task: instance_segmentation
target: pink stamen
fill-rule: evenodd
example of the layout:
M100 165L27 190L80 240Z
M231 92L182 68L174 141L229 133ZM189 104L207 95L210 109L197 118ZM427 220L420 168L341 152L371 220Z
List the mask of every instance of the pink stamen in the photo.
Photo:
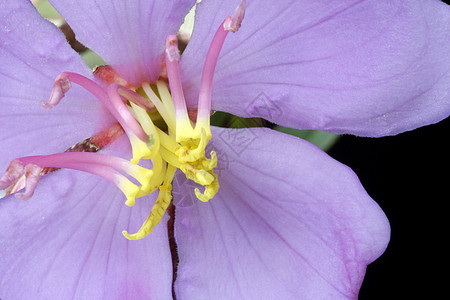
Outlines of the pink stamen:
M127 160L117 157L104 154L88 152L65 152L43 156L31 156L19 158L12 161L8 167L7 170L0 180L0 189L5 189L9 187L25 174L25 184L20 186L20 188L25 187L25 191L21 193L17 193L16 197L23 200L27 200L32 196L41 176L45 174L44 168L63 168L77 170L93 174L103 178L117 185L124 180L128 180L125 176L117 171L133 176L132 168L136 167ZM17 189L11 192L15 192L19 189Z
M117 84L111 84L111 86L113 86L117 88L119 94L124 97L131 102L132 102L137 105L149 112L155 112L157 111L155 106L149 101L137 93L124 86Z
M130 138L132 133L138 137L138 138L147 143L149 139L148 135L144 131L140 125L133 116L130 112L125 104L123 99L119 93L118 94L119 85L115 84L112 84L107 88L107 92L111 103L118 115L116 117L119 122L122 126Z
M66 165L86 164L93 165L101 165L110 167L121 171L127 173L129 169L132 164L127 160L118 157L100 153L88 152L64 152L50 155L36 156L31 156L19 158L15 159L21 161L25 165L34 164L43 168L45 167L60 168L66 168Z
M187 113L186 103L183 91L179 69L179 65L180 55L178 48L178 41L176 35L169 35L166 39L166 46L165 55L166 65L171 93L173 101L176 114L184 115L188 114Z
M65 94L71 87L71 82L78 84L84 88L92 94L106 107L111 111L111 107L109 103L107 95L103 88L96 83L90 79L86 77L76 73L70 72L63 72L56 78L49 101L46 103L43 101L41 102L46 109L50 109L57 105L65 95Z
M207 54L203 68L199 92L198 109L198 118L209 118L211 106L212 88L213 78L215 69L222 46L229 31L235 32L239 29L245 14L246 1L243 0L236 9L233 15L227 17L219 27L214 36Z
M104 88L99 85L92 80L76 73L70 72L63 72L57 77L49 100L47 103L41 102L45 109L51 109L59 103L71 86L71 81L83 87L92 94L106 107L122 126L129 136L133 133L136 136L146 142L148 141L148 137L128 110L126 106L117 91L117 84L114 84L115 88L108 89L107 93Z

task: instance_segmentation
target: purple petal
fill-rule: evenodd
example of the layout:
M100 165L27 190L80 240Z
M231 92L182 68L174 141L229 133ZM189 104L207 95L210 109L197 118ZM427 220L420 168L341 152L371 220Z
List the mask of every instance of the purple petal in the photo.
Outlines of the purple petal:
M108 124L112 120L96 99L76 85L67 94L59 106L50 111L45 110L40 103L41 99L47 101L50 96L54 81L58 74L64 71L70 71L79 73L89 77L91 73L80 57L68 45L64 36L54 25L42 19L30 2L26 1L3 1L0 5L0 99L1 106L0 115L0 141L3 147L0 157L0 170L4 170L11 159L17 157L32 154L47 154L58 151L63 151L82 140L91 136Z
M208 203L181 201L178 194L173 197L176 205L175 232L180 260L175 288L179 298L228 299L356 299L365 273L366 266L383 253L389 240L390 230L386 216L374 201L369 197L356 176L349 168L339 163L308 142L267 129L215 129L213 135L213 148L218 152L220 192Z
M228 36L218 62L214 81L212 109L225 111L244 117L256 116L265 118L280 125L304 129L317 129L341 133L350 133L365 136L391 135L442 120L450 114L449 88L450 72L450 7L442 2L429 0L397 1L301 1L249 1L242 27L238 32ZM191 41L183 55L182 68L187 98L191 106L196 105L201 70L207 49L215 31L225 17L233 11L239 1L206 1L198 5L196 23Z
M135 207L130 208L124 205L125 198L118 188L106 181L89 174L66 170L59 170L42 178L33 198L25 202L10 196L0 201L0 285L0 299L167 299L171 298L172 266L165 218L149 237L138 241L128 241L120 232L125 229L131 231L138 230L150 211L156 195L137 199ZM129 146L119 151L130 152Z
M170 34L176 34L190 8L195 4L195 0L184 0L178 1L172 0L158 1L154 0L142 1L117 1L65 0L52 0L51 3L66 20L74 31L78 40L101 56L105 61L113 66L131 83L137 86L144 81L153 82L159 77L163 55L165 37Z

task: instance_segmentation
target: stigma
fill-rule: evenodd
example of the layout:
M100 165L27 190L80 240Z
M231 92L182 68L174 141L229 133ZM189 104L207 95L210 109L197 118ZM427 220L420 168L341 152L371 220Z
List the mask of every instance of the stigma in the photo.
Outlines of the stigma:
M153 229L162 219L172 199L172 182L176 171L179 170L185 174L186 178L202 186L202 191L196 187L195 195L202 203L210 200L219 192L219 178L214 172L218 162L215 150L206 154L206 147L212 136L210 126L210 117L213 75L219 54L228 32L238 30L244 15L246 1L243 1L232 15L226 18L217 31L207 53L202 73L196 118L192 120L192 111L187 111L180 74L179 63L182 57L178 49L178 42L175 35L170 35L166 38L165 49L165 65L167 72L167 78L161 78L155 82L144 82L139 86L132 86L110 66L100 66L94 72L95 81L76 73L64 72L56 77L49 100L41 102L43 109L49 110L58 105L75 83L88 91L111 113L118 123L94 136L72 146L62 153L15 158L9 165L0 180L0 188L6 195L14 194L16 198L24 200L31 199L42 176L61 168L77 170L93 174L111 182L125 195L125 205L132 207L140 198L153 193L159 193L147 219L136 233L130 234L126 231L121 232L128 239L133 240L140 239L151 233ZM125 133L131 145L132 156L130 160L101 153L102 148L108 145ZM147 168L138 164L143 160L150 160L152 168Z

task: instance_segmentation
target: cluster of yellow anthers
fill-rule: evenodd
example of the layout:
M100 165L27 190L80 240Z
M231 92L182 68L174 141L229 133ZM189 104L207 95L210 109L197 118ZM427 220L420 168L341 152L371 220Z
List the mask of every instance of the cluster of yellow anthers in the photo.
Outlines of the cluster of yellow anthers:
M148 111L130 101L130 110L149 138L147 144L138 138L130 139L132 146L133 154L132 163L137 164L140 159L150 159L153 164L153 169L139 168L140 175L135 178L151 178L147 180L142 180L143 184L139 187L128 181L124 181L121 189L127 197L126 205L133 206L136 198L147 195L159 189L159 194L150 214L138 232L134 234L128 234L125 230L123 234L129 239L139 239L149 234L152 230L161 220L172 199L172 182L176 169L180 169L185 174L187 178L205 187L203 194L199 189L195 189L195 193L198 199L205 202L212 198L218 192L219 186L217 175L213 171L217 164L217 157L215 152L211 151L209 160L205 155L205 148L211 136L209 122L199 122L193 127L186 112L181 119L179 112L176 118L172 97L164 81L157 81L155 85L145 83L136 91L152 103L167 126L167 133L154 125ZM119 93L125 98L132 96L128 93Z
M124 235L129 239L136 239L141 238L150 233L155 225L160 222L171 200L171 183L177 168L183 172L187 178L205 187L204 193L195 188L195 193L198 199L205 202L212 198L217 193L219 188L218 177L213 171L217 164L216 152L212 151L209 159L205 157L205 147L211 138L210 117L212 82L215 67L223 44L228 32L237 32L245 15L245 0L240 3L233 15L227 17L219 27L213 39L207 54L203 68L197 110L197 119L194 128L189 120L180 77L178 63L180 59L176 36L168 36L166 40L165 61L171 90L170 94L166 85L160 81L156 82L155 92L148 83L144 83L141 87L135 91L150 100L164 120L168 128L168 134L155 126L145 109L130 102L134 116L150 139L146 143L137 137L129 135L133 150L133 156L132 163L136 163L142 158L151 159L153 163L153 172L150 184L141 186L135 194L131 193L126 204L132 205L135 197L139 197L150 193L159 188L159 196L149 216L139 231L135 234L131 235L124 231ZM120 95L126 98L127 92Z

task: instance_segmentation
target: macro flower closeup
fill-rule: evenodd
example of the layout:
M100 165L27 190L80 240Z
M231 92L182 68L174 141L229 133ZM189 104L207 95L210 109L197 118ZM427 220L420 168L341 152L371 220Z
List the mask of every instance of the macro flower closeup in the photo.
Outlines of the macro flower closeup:
M366 192L355 173L308 141L267 128L225 128L210 126L210 115L217 110L245 118L257 117L282 126L374 137L393 135L440 121L450 115L450 8L438 0L380 1L289 1L251 0L245 1L193 0L105 1L71 0L49 1L75 32L77 40L100 56L107 64L92 71L67 42L63 32L42 17L28 0L0 1L0 138L1 146L0 211L0 299L357 299L367 266L385 251L390 237L389 222L380 207ZM194 29L185 50L180 53L177 33L186 15L196 5Z

